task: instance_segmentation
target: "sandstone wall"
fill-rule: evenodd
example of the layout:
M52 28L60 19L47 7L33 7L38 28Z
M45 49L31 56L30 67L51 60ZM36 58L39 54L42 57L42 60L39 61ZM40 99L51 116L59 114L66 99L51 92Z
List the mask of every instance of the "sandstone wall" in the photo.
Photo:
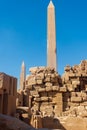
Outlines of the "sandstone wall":
M6 114L10 115L15 113L16 111L16 101L17 87L17 79L13 77L7 75L3 73L0 73L0 113L5 114Z

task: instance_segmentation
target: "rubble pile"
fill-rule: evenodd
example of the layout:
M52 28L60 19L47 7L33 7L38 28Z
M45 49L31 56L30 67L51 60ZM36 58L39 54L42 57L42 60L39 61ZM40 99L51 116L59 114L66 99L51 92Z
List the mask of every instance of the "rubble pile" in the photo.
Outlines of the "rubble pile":
M66 116L69 117L81 117L85 119L87 116L87 61L85 60L78 65L72 66L74 67L69 66L69 65L65 67L65 71L63 75L61 76L51 67L36 67L30 68L30 75L27 75L25 83L25 87L22 91L21 88L18 92L17 99L17 106L20 107L20 106L29 108L31 115L31 120L30 124L36 128L46 128L46 127L50 128L50 119L52 122L51 117L53 120L55 119ZM44 121L47 119L48 116L49 120L48 122ZM55 126L54 120L51 124L53 123L53 126Z
M60 92L65 91L66 91L64 86L64 89L63 87L60 88L61 85L62 87L62 80L61 79L57 72L52 68L48 67L35 67L30 69L31 75L27 77L26 82L26 89L29 89L30 92L29 97L29 106L32 110L33 111L39 111L43 116L52 115L56 113L56 114L60 114L62 111L62 104L63 106L62 99L62 93Z
M85 114L84 114L86 117L87 113L86 107L87 105L87 61L86 60L82 61L79 65L72 66L74 67L66 66L65 68L65 72L62 77L62 82L64 87L65 86L67 90L67 91L63 96L63 101L64 107L63 105L64 111L70 110L71 113L77 115L75 116L79 115L83 115L82 114L78 114L79 112L78 107L83 108L84 108Z

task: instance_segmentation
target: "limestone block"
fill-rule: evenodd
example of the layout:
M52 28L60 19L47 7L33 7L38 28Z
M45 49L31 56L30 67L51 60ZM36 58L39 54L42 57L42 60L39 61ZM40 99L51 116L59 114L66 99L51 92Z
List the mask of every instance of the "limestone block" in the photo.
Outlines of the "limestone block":
M87 77L87 74L84 72L82 72L82 76L83 76Z
M76 92L71 92L71 96L74 97L76 96Z
M87 104L87 101L80 103L80 106L85 106L86 108Z
M69 70L70 72L71 68L68 64L64 69L67 73Z
M62 81L65 83L67 83L68 80L69 82L69 74L68 73L64 73L62 77Z
M36 80L43 80L44 78L44 73L40 73L35 76Z
M33 86L32 88L32 85L26 85L26 89L27 88L30 90L32 90Z
M83 96L82 95L81 92L76 92L76 96L79 97Z
M30 68L29 71L32 73L30 74L35 74L37 71L38 67L32 67L34 68Z
M58 78L57 77L53 78L51 76L51 82L54 83L58 82Z
M63 108L62 104L60 105L55 105L54 111L56 116L61 116L62 112L63 112Z
M74 90L74 88L72 84L67 84L67 89L69 92L73 92Z
M37 91L40 92L45 92L46 90L46 88L41 88Z
M83 106L78 106L78 112L81 112L85 110L85 107Z
M51 74L51 78L55 78L56 77L55 73L53 74Z
M51 80L50 76L46 76L44 80L44 82L50 82Z
M87 97L87 96L86 92L81 92L81 96L83 97Z
M67 91L66 87L60 87L60 92L66 92Z
M48 97L41 97L41 101L48 101Z
M74 107L77 107L81 104L79 103L75 102L77 103L73 102L68 102L68 106L70 106L70 109Z
M63 100L62 99L62 93L56 93L53 97L53 102L57 104L62 104Z
M33 97L37 98L41 96L39 94L35 95L37 94L33 95Z
M81 77L81 73L79 72L75 74L77 78L78 77Z
M34 85L32 86L32 90L35 89L33 90L39 91L39 89L43 86L41 85Z
M82 118L87 118L87 111L85 109L83 112L82 110L79 114L79 116L84 117Z
M51 87L52 85L52 83L50 82L46 82L45 85L47 87Z
M46 67L42 66L40 66L39 68L38 66L37 73L39 73L37 74L42 73L46 71Z
M52 86L52 90L55 91L59 91L59 86Z
M31 109L35 111L38 111L39 110L39 106L35 104L34 104L32 108Z
M72 81L72 84L75 85L80 85L80 81Z
M52 91L52 86L48 86L47 88L46 86L46 92Z
M42 79L38 79L37 81L36 79L36 84L40 84L38 85L43 84L43 80Z
M87 96L82 96L82 100L85 101L87 101Z
M35 85L36 84L36 80L35 77L31 77L28 81L28 85L30 86L31 85Z
M30 95L33 96L38 95L38 92L36 91L30 91Z
M48 101L51 102L52 102L52 97L48 97Z
M79 103L82 102L82 97L71 97L71 102Z
M39 102L41 101L41 98L37 98L39 97L35 98L34 97L34 101Z

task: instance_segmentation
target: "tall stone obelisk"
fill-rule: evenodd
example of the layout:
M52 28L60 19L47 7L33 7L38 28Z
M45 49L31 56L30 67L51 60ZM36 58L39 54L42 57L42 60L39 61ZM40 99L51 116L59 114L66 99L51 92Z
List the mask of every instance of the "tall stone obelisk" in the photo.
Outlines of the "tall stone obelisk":
M56 49L56 35L55 20L55 8L53 4L52 0L50 0L50 2L47 9L47 66L55 68L55 70L57 70L57 66L56 55L57 55L56 52L57 54Z
M26 68L24 62L22 62L21 70L20 79L20 88L21 90L25 89L25 84L26 72Z

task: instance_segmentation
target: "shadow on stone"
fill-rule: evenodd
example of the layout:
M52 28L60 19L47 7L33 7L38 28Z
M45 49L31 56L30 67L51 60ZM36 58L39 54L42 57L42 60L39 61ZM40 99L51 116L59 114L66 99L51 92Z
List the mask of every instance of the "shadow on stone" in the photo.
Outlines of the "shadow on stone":
M42 120L42 122L43 128L54 129L66 130L62 125L58 119L56 118L50 117L46 116L48 117L44 117Z

